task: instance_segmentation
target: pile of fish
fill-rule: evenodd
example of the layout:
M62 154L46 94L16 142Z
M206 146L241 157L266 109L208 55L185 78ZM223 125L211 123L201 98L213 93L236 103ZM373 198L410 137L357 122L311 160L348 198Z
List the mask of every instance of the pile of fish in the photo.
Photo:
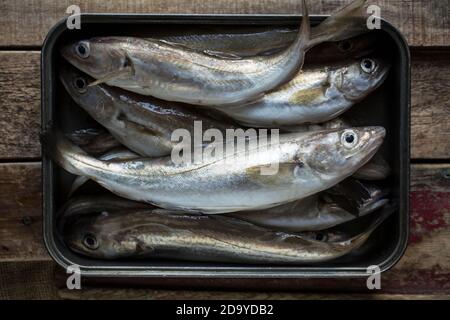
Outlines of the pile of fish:
M100 259L141 258L161 258L216 262L286 264L313 263L338 258L360 247L395 207L389 199L389 191L378 186L376 180L387 179L390 165L377 153L386 135L385 128L377 126L353 127L350 120L338 117L382 85L389 72L389 62L372 54L376 37L365 28L365 0L356 0L316 26L311 28L305 0L300 29L280 28L229 33L219 32L172 35L158 38L100 37L79 40L61 45L61 55L68 62L59 69L59 77L67 92L103 129L87 128L65 133L56 128L43 134L44 149L58 165L76 176L70 191L70 198L60 211L58 229L68 247L79 254ZM225 136L229 130L252 129L260 134L278 128L279 138L273 142L274 134L254 145L249 137L244 148L233 148L231 153L205 152L215 146L236 145L236 140L189 142L183 145L204 152L200 161L174 161L173 153L180 143L172 138L178 129L194 138L199 122L203 132L213 132ZM77 195L88 180L92 180L116 195ZM339 230L340 225L367 217L374 217L369 224L350 233ZM265 169L272 168L275 163L277 168L272 174L264 174Z

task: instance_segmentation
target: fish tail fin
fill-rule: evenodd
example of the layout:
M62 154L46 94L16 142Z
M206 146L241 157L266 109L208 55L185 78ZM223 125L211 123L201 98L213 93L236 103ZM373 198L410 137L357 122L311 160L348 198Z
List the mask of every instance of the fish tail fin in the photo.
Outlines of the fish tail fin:
M73 182L71 186L70 190L68 194L68 198L72 196L77 190L87 182L89 181L89 178L85 176L78 176Z
M390 201L387 199L372 199L370 200L359 207L359 216L361 217L369 214L373 212L382 207Z
M385 204L378 214L377 218L375 219L369 227L368 230L369 233L373 232L376 229L395 212L398 208L398 204L394 202L390 202L392 203Z
M287 81L292 78L297 71L302 69L304 63L305 53L308 49L312 47L310 44L310 22L308 8L306 2L306 0L302 0L302 19L299 31L293 43L287 48L285 52L294 53L294 55L299 57L298 64L298 68L286 74L285 78L280 83ZM292 56L289 53L288 56ZM255 98L251 100L256 100Z
M62 132L56 129L48 129L41 134L41 141L43 152L59 165L69 172L76 175L84 175L83 168L92 161L98 161L91 157L79 147L66 138Z
M386 220L398 209L398 205L395 203L385 203L382 208L377 214L377 216L371 223L365 231L355 236L352 239L348 240L354 242L358 243L358 246L362 245L379 226Z
M302 0L302 20L299 33L295 43L299 44L301 50L305 50L310 47L310 38L311 34L310 21L307 3L306 4L306 0Z
M310 45L314 46L320 43L328 41L339 41L350 38L369 31L366 23L368 15L366 8L367 0L353 0L351 3L330 16L319 25L312 30Z

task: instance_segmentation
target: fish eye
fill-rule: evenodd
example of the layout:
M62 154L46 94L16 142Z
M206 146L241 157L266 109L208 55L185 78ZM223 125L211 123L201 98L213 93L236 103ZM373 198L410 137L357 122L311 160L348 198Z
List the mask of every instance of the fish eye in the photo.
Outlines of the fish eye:
M83 93L87 91L87 83L85 79L81 77L77 77L73 82L74 86L79 93Z
M369 74L375 71L376 67L376 63L374 60L366 58L361 61L361 67L364 72Z
M316 234L315 239L315 240L320 241L327 241L327 236L324 234L319 232L319 233Z
M342 133L341 138L341 142L344 147L348 148L352 148L357 145L358 141L358 136L355 131L351 130L346 130Z
M84 59L85 58L89 57L90 51L89 44L85 42L80 42L76 45L75 50L76 52L79 57Z
M95 236L95 235L89 233L84 236L83 243L87 248L92 250L96 250L99 246L97 239Z
M340 41L338 44L338 49L342 52L348 52L352 50L353 48L353 43L350 41L346 40L344 41Z

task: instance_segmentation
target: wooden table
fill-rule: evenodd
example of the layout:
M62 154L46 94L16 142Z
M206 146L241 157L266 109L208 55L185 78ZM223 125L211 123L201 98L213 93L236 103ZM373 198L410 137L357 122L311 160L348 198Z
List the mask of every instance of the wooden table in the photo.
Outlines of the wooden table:
M66 15L66 8L73 2L50 0L3 0L0 5L2 31L0 35L0 229L0 298L91 298L95 297L132 298L238 298L296 298L300 299L337 297L378 298L448 298L450 291L450 42L450 2L446 0L373 0L382 7L381 16L390 21L404 33L411 47L412 63L412 94L411 123L412 127L411 204L411 233L409 247L399 263L382 277L382 290L370 293L365 287L365 280L343 280L293 281L280 292L280 281L268 280L263 290L260 284L249 281L247 286L255 291L239 292L232 291L233 282L227 292L210 288L206 291L193 291L188 287L174 291L168 282L155 283L153 287L107 289L95 284L88 284L85 290L73 292L65 289L64 272L53 263L43 245L41 227L41 183L39 131L40 127L40 47L49 28ZM82 12L209 13L301 13L299 0L232 0L142 0L128 1L94 0L80 3ZM340 0L310 1L310 14L328 14L348 1ZM203 281L196 284L213 286L213 283Z

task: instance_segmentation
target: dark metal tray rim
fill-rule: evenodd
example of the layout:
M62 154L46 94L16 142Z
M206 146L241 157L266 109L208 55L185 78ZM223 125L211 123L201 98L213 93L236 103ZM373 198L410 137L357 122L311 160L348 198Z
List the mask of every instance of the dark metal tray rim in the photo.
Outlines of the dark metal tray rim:
M309 267L295 266L291 267L279 266L230 266L191 267L169 266L164 267L140 266L79 266L82 276L95 277L130 277L197 278L359 278L368 276L366 268L356 267ZM166 23L216 23L258 25L262 22L275 24L285 22L289 22L302 16L294 14L163 14L141 13L137 14L119 13L81 13L81 22L100 23ZM409 234L409 188L410 172L409 168L410 150L410 96L401 96L402 104L407 110L407 116L403 115L400 120L400 127L403 134L402 140L403 154L400 161L403 174L401 179L400 210L401 214L400 239L390 256L378 266L381 273L386 272L396 265L406 250ZM49 31L44 41L41 52L41 115L42 131L44 132L52 125L51 116L45 106L52 95L50 74L45 67L51 60L51 55L56 39L66 28L66 17L55 24ZM52 225L52 217L45 212L54 212L50 194L42 193L43 212L43 231L45 247L53 260L60 266L65 269L74 264L57 247L54 241L55 234ZM406 40L399 30L386 20L381 19L383 30L388 32L396 41L407 63L407 67L401 85L404 92L410 93L410 54L408 45ZM52 172L54 164L42 149L42 182L43 190L53 190ZM323 20L329 15L311 15L311 21Z

